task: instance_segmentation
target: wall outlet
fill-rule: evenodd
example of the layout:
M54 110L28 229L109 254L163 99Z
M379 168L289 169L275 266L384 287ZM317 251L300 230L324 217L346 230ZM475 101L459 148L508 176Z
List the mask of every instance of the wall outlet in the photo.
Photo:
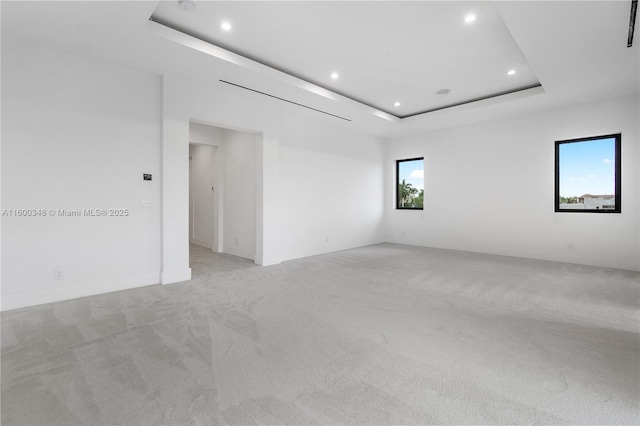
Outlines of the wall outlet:
M60 269L54 269L54 280L62 280L64 277L63 271Z
M574 245L573 243L569 243L567 247L568 250L574 250Z

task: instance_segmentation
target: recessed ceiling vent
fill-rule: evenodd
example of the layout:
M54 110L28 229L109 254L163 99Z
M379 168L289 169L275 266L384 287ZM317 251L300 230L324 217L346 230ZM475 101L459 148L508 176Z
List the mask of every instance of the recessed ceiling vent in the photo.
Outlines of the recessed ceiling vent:
M220 82L236 87L243 89L266 96L282 101L298 106L318 112L324 114L340 119L347 121L352 121L352 120L318 109L283 98L263 92L224 80L219 80Z
M637 15L637 8L638 0L632 0L631 5L630 19L628 35L628 42L627 47L631 47L633 43L634 31L636 15Z

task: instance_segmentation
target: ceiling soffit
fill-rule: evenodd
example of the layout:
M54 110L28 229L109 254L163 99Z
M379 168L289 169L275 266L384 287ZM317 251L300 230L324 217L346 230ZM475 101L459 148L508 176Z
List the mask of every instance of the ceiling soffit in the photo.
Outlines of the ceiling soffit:
M492 2L195 2L194 11L184 12L177 1L159 2L148 26L159 35L223 60L269 76L330 99L350 104L386 120L399 122L405 119L464 105L532 95L545 92ZM277 96L255 87L246 87L273 97ZM220 27L225 21L233 26L229 31ZM465 17L475 15L475 21L466 24ZM331 73L339 73L338 79L331 79ZM228 81L243 87L242 81Z

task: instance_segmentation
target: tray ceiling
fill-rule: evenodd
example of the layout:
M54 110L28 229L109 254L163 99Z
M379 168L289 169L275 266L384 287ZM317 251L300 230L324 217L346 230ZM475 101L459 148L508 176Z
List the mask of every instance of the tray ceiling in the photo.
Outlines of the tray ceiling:
M176 1L159 2L151 17L153 21L287 74L398 118L404 118L539 87L540 83L492 2L193 2L193 10L187 11Z

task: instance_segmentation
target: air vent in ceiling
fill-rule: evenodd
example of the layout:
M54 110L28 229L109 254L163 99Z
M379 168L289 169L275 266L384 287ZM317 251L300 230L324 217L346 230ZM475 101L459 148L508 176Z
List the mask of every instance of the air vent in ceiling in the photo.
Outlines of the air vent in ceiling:
M238 84L223 80L219 80L220 82L243 89L266 96L276 99L305 108L324 114L340 119L347 121L352 121L352 120L318 109L305 105L286 99L273 95L260 91L243 86Z
M629 24L628 37L628 42L627 47L631 47L633 43L634 32L636 15L637 15L637 8L638 0L632 0L631 5L630 20Z

